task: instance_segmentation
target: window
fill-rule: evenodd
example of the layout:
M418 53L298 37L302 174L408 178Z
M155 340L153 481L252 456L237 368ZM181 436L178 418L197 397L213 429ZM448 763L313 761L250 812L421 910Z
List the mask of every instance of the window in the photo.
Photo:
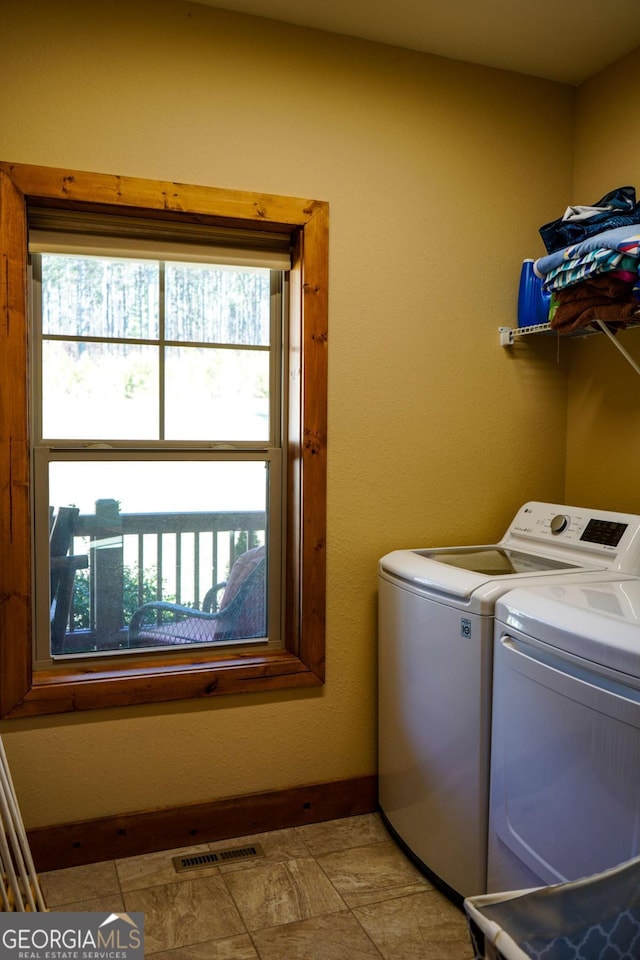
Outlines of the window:
M35 532L36 662L41 665L83 655L129 654L162 647L175 650L208 643L280 644L281 521L285 499L282 476L284 369L283 288L290 264L289 248L277 234L269 258L284 269L215 262L222 256L185 242L183 230L161 260L158 241L151 252L132 236L131 224L112 218L101 224L92 216L93 234L86 235L87 217L56 218L54 211L28 208L32 317L32 467ZM252 261L251 249L230 249L223 259ZM156 225L136 223L136 232L155 238ZM126 243L138 256L115 256L113 249ZM253 253L253 259L264 260L264 250Z
M320 683L324 668L327 204L0 163L0 226L3 257L4 353L10 359L2 406L3 484L11 495L3 502L0 535L0 712L4 717Z

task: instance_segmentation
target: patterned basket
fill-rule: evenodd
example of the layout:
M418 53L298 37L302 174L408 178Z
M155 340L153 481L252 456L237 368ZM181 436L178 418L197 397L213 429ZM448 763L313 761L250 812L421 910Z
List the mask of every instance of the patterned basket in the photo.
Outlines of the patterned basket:
M640 857L609 870L580 880L546 887L473 897L463 901L476 960L638 960L640 956Z

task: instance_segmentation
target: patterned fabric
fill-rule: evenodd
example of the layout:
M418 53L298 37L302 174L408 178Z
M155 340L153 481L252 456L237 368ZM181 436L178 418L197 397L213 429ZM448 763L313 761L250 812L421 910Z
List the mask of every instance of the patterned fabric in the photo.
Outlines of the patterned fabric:
M603 231L589 238L534 261L534 271L542 280L551 271L565 263L595 251L601 250L621 253L630 256L640 256L640 229L636 225Z
M549 314L549 319L553 328L569 333L578 327L589 325L595 317L606 322L612 321L621 326L636 320L636 309L640 300L640 231L637 226L626 226L604 231L575 244L535 261L533 268L536 275L543 280L542 287L545 292L553 294ZM569 293L571 299L586 296L581 287L591 295L590 284L605 278L607 283L620 282L622 293L617 300L594 301L593 308L605 305L607 315L598 310L574 323L573 316L564 319L555 317L562 296Z
M633 276L637 276L640 258L628 256L618 252L601 249L567 261L547 274L543 283L543 289L550 291L560 290L596 275L614 271L624 271L629 273Z
M601 873L576 881L528 890L485 895L466 899L464 905L476 960L600 960L638 960L640 956L640 857Z
M640 955L640 913L637 909L623 911L612 918L577 931L571 935L559 936L549 940L541 938L533 938L522 943L523 949L532 960L636 960Z

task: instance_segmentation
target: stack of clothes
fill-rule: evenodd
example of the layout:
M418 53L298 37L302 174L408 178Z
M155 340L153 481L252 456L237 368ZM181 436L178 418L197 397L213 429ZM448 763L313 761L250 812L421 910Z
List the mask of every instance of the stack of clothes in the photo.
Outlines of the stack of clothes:
M613 330L627 326L629 322L640 322L640 203L636 203L635 188L626 186L606 195L594 205L569 207L563 217L541 227L540 232L548 254L534 262L534 272L543 282L543 289L551 293L549 320L552 328L562 334L567 334L600 320Z

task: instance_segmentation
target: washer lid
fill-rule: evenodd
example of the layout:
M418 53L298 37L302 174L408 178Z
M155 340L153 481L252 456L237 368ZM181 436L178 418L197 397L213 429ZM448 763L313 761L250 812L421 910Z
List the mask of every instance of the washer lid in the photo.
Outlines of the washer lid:
M472 599L483 608L477 612L493 612L493 603L496 596L517 586L519 580L543 577L556 577L564 573L597 572L606 565L580 564L515 550L499 542L468 547L445 547L433 549L395 550L380 560L380 571L406 583L416 590L436 598L453 598L466 603Z
M628 579L623 581L576 584L562 583L528 589L515 589L505 594L496 604L496 631L515 631L595 663L635 676L640 678L640 579Z
M420 549L411 551L420 557L463 570L473 572L488 577L502 577L523 574L537 573L543 571L577 569L577 564L523 552L497 544L492 545L457 548Z

